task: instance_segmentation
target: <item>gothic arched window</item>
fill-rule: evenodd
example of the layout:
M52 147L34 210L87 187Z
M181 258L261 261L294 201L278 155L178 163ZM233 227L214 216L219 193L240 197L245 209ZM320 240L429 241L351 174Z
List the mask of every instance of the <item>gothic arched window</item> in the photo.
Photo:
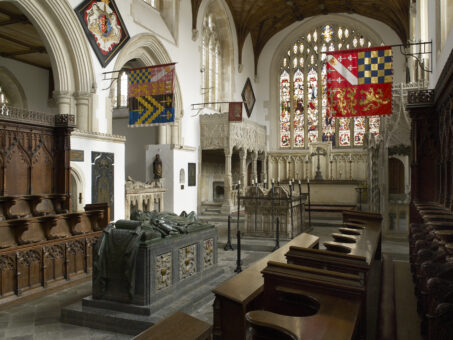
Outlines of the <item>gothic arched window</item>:
M330 51L369 47L377 43L357 32L352 27L328 24L319 27L306 33L290 46L281 60L279 84L280 90L280 147L287 148L305 148L311 142L331 141L333 146L344 147L363 146L363 137L367 131L378 135L380 127L380 117L331 118L326 116L327 102L327 87L326 52Z
M220 42L212 19L212 15L208 15L203 26L202 55L202 92L205 102L216 102L220 100L221 69L222 65Z
M113 107L116 108L120 108L127 107L128 103L128 78L127 71L123 70L118 73L118 77L116 81L112 84L114 94L113 99Z
M0 88L0 106L6 105L10 104L9 103L8 99L3 90L1 86Z

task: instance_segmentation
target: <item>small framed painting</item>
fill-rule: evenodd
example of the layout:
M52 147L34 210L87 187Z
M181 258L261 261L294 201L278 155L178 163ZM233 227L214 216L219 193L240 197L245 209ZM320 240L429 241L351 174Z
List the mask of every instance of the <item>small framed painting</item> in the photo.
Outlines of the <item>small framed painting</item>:
M256 99L254 93L250 79L251 78L247 78L247 80L244 86L242 93L242 97L247 114L248 118L250 118Z
M77 16L98 59L103 67L107 65L125 44L129 39L129 35L114 0L84 0L75 10Z
M188 186L196 186L196 163L188 163Z

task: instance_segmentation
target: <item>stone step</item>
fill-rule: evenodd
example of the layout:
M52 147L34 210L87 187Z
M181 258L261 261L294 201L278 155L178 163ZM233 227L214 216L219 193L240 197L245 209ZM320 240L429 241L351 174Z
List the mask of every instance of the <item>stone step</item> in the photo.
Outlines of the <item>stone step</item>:
M101 329L131 335L136 335L146 329L180 309L188 314L197 309L214 297L211 290L231 276L231 273L226 273L222 268L218 267L209 270L201 280L197 280L188 284L177 292L166 296L151 304L151 315L141 315L133 313L127 313L128 307L122 311L118 311L102 308L97 308L90 306L82 305L81 301L65 307L61 311L61 318L62 322L93 328Z

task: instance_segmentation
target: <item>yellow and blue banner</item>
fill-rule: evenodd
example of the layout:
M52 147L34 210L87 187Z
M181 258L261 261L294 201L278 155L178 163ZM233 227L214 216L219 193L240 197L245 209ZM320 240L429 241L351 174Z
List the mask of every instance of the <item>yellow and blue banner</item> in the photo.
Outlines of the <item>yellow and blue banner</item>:
M160 65L131 69L128 70L128 87L129 127L135 127L152 126L161 124L174 122L175 117L174 102L174 87L175 63Z

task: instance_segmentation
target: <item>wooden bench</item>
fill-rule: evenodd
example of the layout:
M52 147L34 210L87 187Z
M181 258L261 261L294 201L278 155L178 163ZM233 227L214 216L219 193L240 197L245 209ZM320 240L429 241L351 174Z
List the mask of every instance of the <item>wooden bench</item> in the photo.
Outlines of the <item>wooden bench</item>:
M214 305L214 324L213 335L214 339L227 339L236 340L245 339L246 331L246 322L245 315L248 311L260 309L262 305L262 300L264 280L261 272L267 265L268 261L286 262L285 255L291 246L295 246L309 248L317 248L319 245L319 238L306 233L303 233L298 236L274 252L268 255L245 270L214 289L215 298Z
M178 311L137 335L133 340L207 340L211 339L211 334L212 326L207 323L182 312Z
M383 257L382 269L381 288L381 294L379 307L378 340L395 340L397 335L396 330L396 312L394 290L394 270L392 257L386 253Z
M342 340L349 340L360 334L361 320L361 303L365 291L359 276L320 269L270 261L263 271L264 281L263 311L261 310L248 312L246 316L248 321L252 328L252 339L260 339L260 334L273 333L272 339L323 340L329 339Z

